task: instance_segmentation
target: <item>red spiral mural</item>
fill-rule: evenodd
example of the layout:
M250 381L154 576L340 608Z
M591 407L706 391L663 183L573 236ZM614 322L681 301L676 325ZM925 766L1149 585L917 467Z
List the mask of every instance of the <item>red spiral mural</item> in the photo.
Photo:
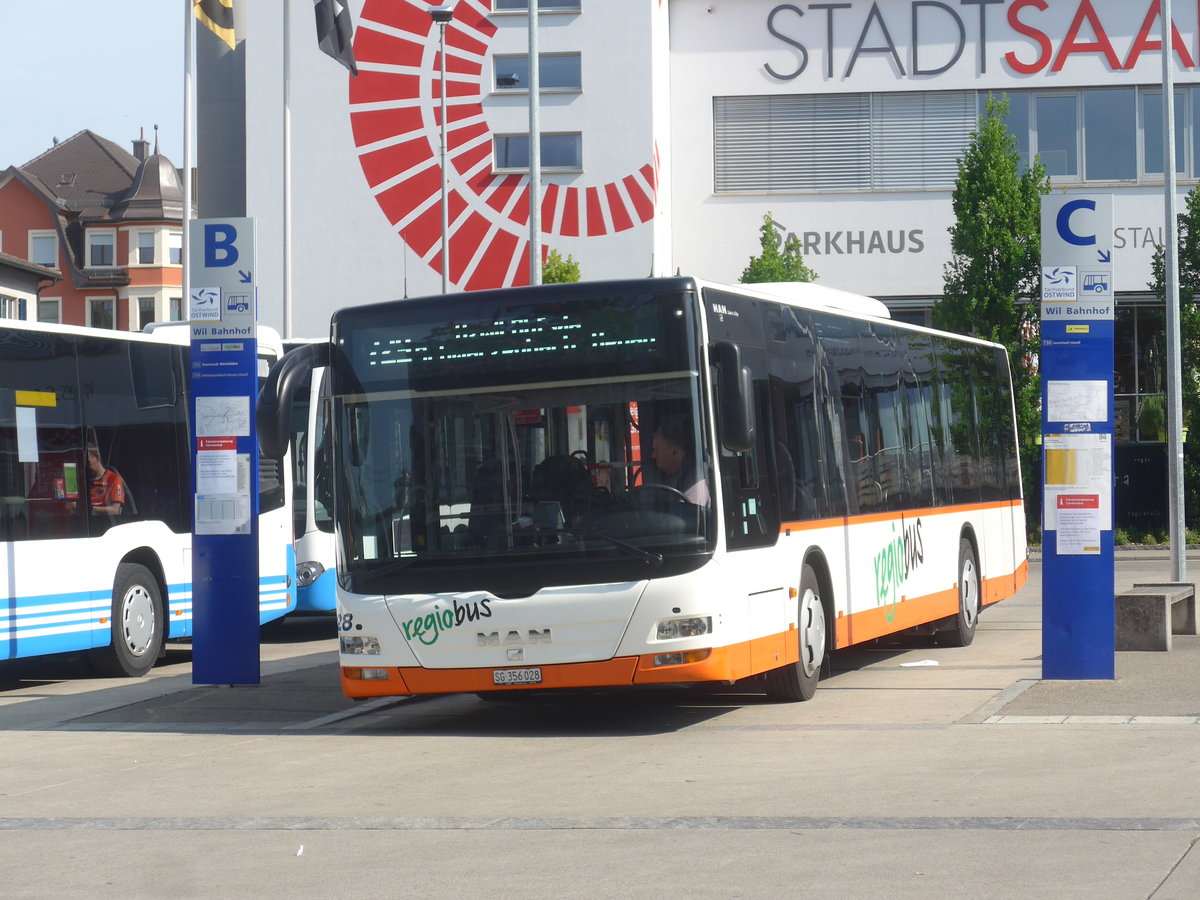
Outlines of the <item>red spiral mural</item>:
M366 0L355 32L354 49L360 75L349 79L350 119L364 175L384 214L406 244L435 271L441 272L440 35L428 12L429 4L415 0ZM525 175L492 174L493 136L484 117L483 98L490 88L484 65L496 28L489 19L487 0L458 0L453 19L445 27L450 283L467 290L528 284L530 179ZM592 186L544 184L541 199L543 260L548 251L545 241L557 237L600 236L628 230L655 217L657 185L657 159L616 180Z

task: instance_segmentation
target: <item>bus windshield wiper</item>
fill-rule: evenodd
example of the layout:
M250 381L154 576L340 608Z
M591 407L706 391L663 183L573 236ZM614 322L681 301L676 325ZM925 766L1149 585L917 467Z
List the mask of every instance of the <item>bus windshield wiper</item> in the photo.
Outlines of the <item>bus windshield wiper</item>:
M659 566L663 564L664 558L661 553L648 551L594 529L538 529L538 535L566 535L577 538L596 538L606 542L630 555L640 559L648 565Z

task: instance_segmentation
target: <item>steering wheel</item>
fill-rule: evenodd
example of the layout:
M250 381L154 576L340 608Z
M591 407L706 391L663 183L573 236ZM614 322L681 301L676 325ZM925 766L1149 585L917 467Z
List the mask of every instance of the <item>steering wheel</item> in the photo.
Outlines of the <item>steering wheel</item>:
M634 496L656 490L661 491L673 496L683 503L691 504L691 502L682 491L665 484L649 482L634 486L630 489L629 493Z

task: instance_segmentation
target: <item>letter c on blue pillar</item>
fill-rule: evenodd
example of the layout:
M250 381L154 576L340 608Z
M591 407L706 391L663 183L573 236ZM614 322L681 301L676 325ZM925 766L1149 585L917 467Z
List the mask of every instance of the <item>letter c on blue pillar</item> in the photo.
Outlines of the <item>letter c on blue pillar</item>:
M1096 202L1088 199L1077 199L1064 204L1059 210L1056 220L1056 228L1061 239L1067 243L1078 246L1088 246L1096 244L1096 234L1079 235L1072 229L1070 221L1073 214L1081 209L1096 210Z

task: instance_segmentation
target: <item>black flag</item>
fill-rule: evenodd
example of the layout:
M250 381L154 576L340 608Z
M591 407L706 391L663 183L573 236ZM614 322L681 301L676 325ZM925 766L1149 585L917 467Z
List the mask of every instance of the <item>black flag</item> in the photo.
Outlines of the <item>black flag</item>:
M195 18L208 28L232 50L236 49L236 41L233 16L233 0L193 0L193 11Z
M352 46L353 27L348 9L342 0L315 0L316 28L319 48L345 66L352 74L357 75L357 68Z

